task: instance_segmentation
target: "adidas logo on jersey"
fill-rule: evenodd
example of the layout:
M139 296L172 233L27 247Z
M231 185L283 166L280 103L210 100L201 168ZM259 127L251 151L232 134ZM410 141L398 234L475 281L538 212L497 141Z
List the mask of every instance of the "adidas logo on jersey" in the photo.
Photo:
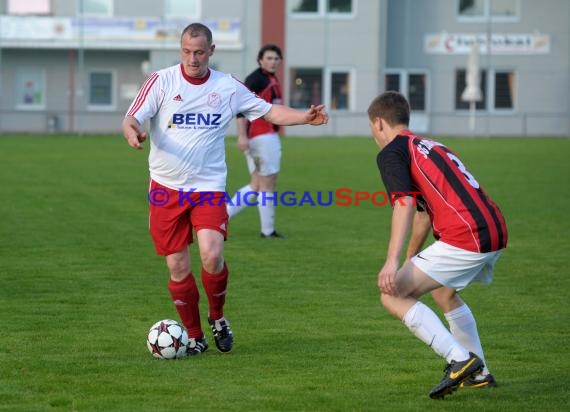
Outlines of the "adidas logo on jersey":
M181 98L180 94L176 95L173 99L175 101L183 101L182 96Z

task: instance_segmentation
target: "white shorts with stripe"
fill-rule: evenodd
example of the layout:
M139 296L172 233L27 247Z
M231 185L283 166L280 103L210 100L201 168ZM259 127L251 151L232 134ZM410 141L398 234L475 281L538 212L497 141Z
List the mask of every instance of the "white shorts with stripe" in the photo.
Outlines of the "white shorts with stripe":
M249 140L249 148L245 153L247 163L250 174L256 171L261 176L269 176L278 173L280 170L281 152L281 144L279 134L275 133L269 133L261 135Z
M473 252L455 247L440 241L435 241L434 243L416 255L411 258L412 263L422 271L439 283L444 286L460 290L464 288L473 281L478 281L488 284L492 282L494 266L504 250L482 253Z

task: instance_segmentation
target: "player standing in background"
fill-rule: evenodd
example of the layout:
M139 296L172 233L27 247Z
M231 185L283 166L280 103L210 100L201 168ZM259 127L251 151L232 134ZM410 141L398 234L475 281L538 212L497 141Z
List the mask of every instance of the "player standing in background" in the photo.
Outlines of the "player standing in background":
M198 355L209 347L202 329L199 311L199 292L191 268L188 246L193 242L192 230L196 234L202 266L201 279L208 301L209 310L208 319L218 350L229 353L233 346L233 335L223 310L226 297L229 271L223 256L224 242L227 237L228 217L224 200L227 170L225 159L225 134L230 123L239 112L251 120L262 117L274 124L285 125L307 124L320 125L329 121L323 105L312 106L305 112L280 105L271 104L258 97L230 75L211 69L208 62L215 50L210 29L203 24L193 23L186 27L181 35L180 64L155 72L148 77L129 108L122 125L123 134L130 146L136 149L142 149L141 143L148 137L141 125L150 119L150 142L149 165L150 174L149 203L149 227L157 254L165 256L170 275L169 290L182 322L189 332L189 355Z
M485 369L482 350L472 313L456 293L474 281L491 282L494 266L506 245L508 236L505 221L499 209L485 193L479 183L454 153L442 144L417 136L408 130L410 107L404 96L396 92L385 92L373 100L368 109L370 130L380 150L377 161L383 182L394 203L391 233L385 264L377 275L382 304L394 316L403 321L410 331L448 362L442 381L429 394L431 398L441 398L457 389L462 384L471 386L480 372ZM435 313L417 299L431 291L446 297L449 311L445 314L454 333L448 331ZM424 241L427 227L431 226L436 242L409 259L400 268L400 258L415 215L419 219L407 250L415 253ZM422 216L415 213L418 206L428 214L430 223L420 221ZM401 195L407 193L415 195L419 190L416 206L415 197Z
M250 205L257 203L260 220L262 238L285 238L275 230L275 206L276 200L273 195L275 191L278 174L280 170L281 152L281 145L278 126L262 118L256 119L250 122L241 113L237 115L238 147L244 152L251 177L250 183L238 190L228 205L228 212L230 219ZM259 50L257 60L259 67L246 77L245 84L249 89L268 102L276 104L282 104L282 95L279 82L275 74L282 61L282 53L280 48L273 44L267 44ZM257 200L253 192L261 194L261 198ZM240 198L247 195L246 199ZM252 192L251 196L246 194Z

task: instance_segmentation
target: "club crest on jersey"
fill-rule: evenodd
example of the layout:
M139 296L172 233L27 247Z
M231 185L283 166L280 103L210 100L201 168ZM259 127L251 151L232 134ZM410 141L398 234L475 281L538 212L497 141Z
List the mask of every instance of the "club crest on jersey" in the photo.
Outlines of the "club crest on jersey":
M208 100L207 105L213 108L216 108L220 106L221 104L221 96L218 94L214 92L215 93L210 93L208 96Z

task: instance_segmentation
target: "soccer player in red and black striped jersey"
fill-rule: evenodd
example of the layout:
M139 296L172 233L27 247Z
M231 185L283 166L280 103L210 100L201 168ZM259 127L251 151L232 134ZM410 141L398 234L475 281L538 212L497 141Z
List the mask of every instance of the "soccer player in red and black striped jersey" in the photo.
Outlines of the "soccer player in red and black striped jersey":
M447 360L448 366L442 380L430 393L431 398L441 398L461 386L470 387L494 386L495 382L486 367L474 317L457 292L474 281L491 282L494 266L506 246L508 235L505 221L501 212L455 153L440 143L416 135L408 130L410 109L406 98L397 92L385 92L373 100L368 109L370 131L380 149L377 160L382 179L393 203L391 234L385 263L378 275L378 282L384 307L438 354ZM428 292L432 293L437 302L444 309L451 333L443 324L435 313L417 299ZM413 226L405 263L400 268L400 259L406 239ZM436 241L418 253L431 227Z
M250 205L257 205L260 218L262 238L283 238L284 236L275 230L275 210L276 200L274 196L277 178L280 170L281 152L281 145L279 133L280 127L262 118L255 119L251 122L239 113L237 117L238 139L238 147L244 152L251 177L250 183L237 191L228 207L228 214L230 219ZM282 61L282 53L280 48L273 44L266 44L258 52L257 60L259 67L246 77L245 85L258 96L271 104L282 104L282 94L280 84L275 74Z

